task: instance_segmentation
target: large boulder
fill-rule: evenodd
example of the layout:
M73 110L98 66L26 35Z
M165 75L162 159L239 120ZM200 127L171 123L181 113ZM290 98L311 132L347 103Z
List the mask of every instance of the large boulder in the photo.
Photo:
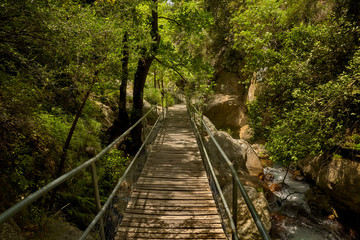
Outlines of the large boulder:
M300 161L299 165L306 176L316 181L316 184L321 188L327 191L335 198L356 213L360 214L360 163L355 161L341 158L328 158L321 156L316 156L314 157L309 157Z
M215 79L216 84L215 88L215 92L218 93L226 95L242 95L246 94L246 90L244 85L240 84L241 80L241 77L236 73L223 70L216 74Z
M247 115L246 98L247 92L244 84L240 84L241 80L241 76L236 73L223 70L216 74L215 79L216 86L214 90L216 94L207 102L207 106L204 110L204 114L211 120L218 129L230 129L233 133L233 137L239 138L239 135L241 127L245 126L247 121Z
M218 129L230 129L238 138L241 127L247 125L247 108L245 104L240 95L235 95L215 94L212 98L207 104L206 108L204 110L204 115L208 117Z
M204 109L204 113L215 125L219 129L231 130L233 137L243 139L247 141L251 140L253 133L247 122L248 120L248 110L246 105L247 103L255 100L257 96L259 96L263 88L263 77L267 69L265 68L255 73L247 87L243 84L244 80L240 74L234 72L230 72L223 69L218 72L215 77L215 81L216 85L214 89L215 93L207 103L207 105Z
M263 168L261 163L258 157L253 149L250 144L243 140L233 139L227 132L220 131L213 132L214 137L221 147L229 159L234 165L239 172L243 171L249 175L257 177L263 174ZM226 163L221 154L217 149L214 142L208 137L206 143L206 147L212 160L214 165L218 168L223 170L229 168Z
M245 202L243 197L238 190L237 205L237 218L238 220L237 227L239 239L247 240L251 240L262 239L257 227ZM245 185L245 189L257 212L259 216L267 231L270 231L271 227L271 219L269 211L268 203L263 192L258 192L254 187L246 186ZM232 184L228 184L228 185L224 187L223 192L226 200L229 206L232 206Z
M250 144L243 140L233 139L228 133L216 130L215 126L204 116L204 121L208 125L211 132L216 140L232 163L233 163L241 182L244 186L251 200L268 231L271 227L271 221L269 211L268 203L262 190L266 190L266 187L260 179L259 176L263 174L263 168L259 158ZM228 206L232 206L232 175L229 167L218 150L213 141L207 133L205 139L206 140L205 145L221 187L227 202ZM242 196L238 195L238 231L240 239L261 239L261 238L253 219Z

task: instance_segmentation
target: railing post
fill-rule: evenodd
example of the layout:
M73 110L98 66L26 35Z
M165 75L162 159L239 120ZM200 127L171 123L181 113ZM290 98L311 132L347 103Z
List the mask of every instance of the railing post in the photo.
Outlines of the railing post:
M161 95L161 101L162 111L163 121L165 119L164 106L164 96L163 89Z
M236 230L237 228L237 187L235 177L231 178L233 179L232 187L233 187L232 206L232 210L233 220L235 227ZM236 239L234 235L237 231L234 233L233 234L233 239Z
M93 185L95 197L95 201L97 210L97 212L100 212L102 208L101 205L99 191L98 184L98 180L97 176L95 163L92 163L91 166L91 172ZM100 236L102 240L105 240L105 234L104 225L102 217L100 219Z
M165 96L166 110L166 116L168 113L168 98L167 94L169 93L165 92Z

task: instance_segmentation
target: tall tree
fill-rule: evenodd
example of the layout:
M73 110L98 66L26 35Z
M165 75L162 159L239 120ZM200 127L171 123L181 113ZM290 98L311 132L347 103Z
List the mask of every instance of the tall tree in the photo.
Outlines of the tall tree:
M158 24L158 6L157 8L158 0L152 0L153 3L152 6L150 23L151 25L151 29L150 33L152 41L151 46L149 52L145 47L142 51L142 55L138 61L137 68L135 73L133 93L133 107L130 118L132 125L142 117L143 105L143 96L145 83L149 70L154 59L155 59L156 53L159 47L160 39ZM132 152L140 146L142 141L141 138L142 124L137 125L131 132L132 145L129 150Z
M121 76L121 83L119 89L118 113L117 117L114 121L113 125L110 129L110 137L111 141L112 141L122 133L129 127L129 118L126 107L127 89L129 74L129 60L130 56L128 44L128 33L126 30L123 37L123 47L122 56L121 63L122 61L121 68L122 69Z

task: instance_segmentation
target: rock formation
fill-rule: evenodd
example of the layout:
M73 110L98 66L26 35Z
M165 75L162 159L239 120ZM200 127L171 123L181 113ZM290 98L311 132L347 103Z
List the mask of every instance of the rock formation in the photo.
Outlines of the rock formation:
M360 214L360 163L346 159L340 158L335 158L327 159L321 156L311 156L299 162L299 165L306 176L316 181L316 184L321 188L331 193L333 197L345 205L351 210Z
M246 103L255 100L260 90L260 84L257 80L256 73L246 89L245 84L241 83L241 77L235 73L222 70L216 76L215 83L216 81L215 93L207 104L206 108L204 110L204 115L208 117L218 129L231 130L233 137L248 140L252 138L252 132L248 124L247 109Z
M260 179L259 176L263 175L263 168L259 158L249 143L244 140L234 139L226 132L218 131L205 116L204 120L217 141L229 159L234 165L238 173L240 180L245 187L250 198L261 218L266 228L270 231L271 224L268 204L264 193L257 190L266 188ZM232 175L229 167L221 155L218 151L210 137L206 135L206 148L223 191L228 204L230 207L232 200ZM261 239L260 235L243 198L240 194L238 197L238 227L240 239Z

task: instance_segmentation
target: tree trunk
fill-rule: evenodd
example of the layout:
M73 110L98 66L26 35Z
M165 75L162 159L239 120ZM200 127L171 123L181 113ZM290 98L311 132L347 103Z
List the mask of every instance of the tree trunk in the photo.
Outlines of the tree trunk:
M154 72L154 88L156 89L157 88L156 85L157 81L156 83L157 80L156 75L156 69Z
M65 143L63 148L61 157L56 176L56 178L60 177L63 173L65 165L66 157L67 152L70 146L70 143L75 130L76 126L87 101L94 85L96 81L96 77L97 73L96 73L89 88L86 93L84 97L81 105L77 112L75 117L72 123L72 125L70 129Z
M123 41L124 47L123 45L123 50L122 55L123 53L122 63L121 84L119 88L120 95L119 100L118 115L114 122L112 127L110 129L110 140L112 141L119 136L126 130L129 128L129 118L126 107L126 99L127 95L126 92L129 72L128 68L129 60L128 37L128 33L126 31L124 34Z
M65 143L63 147L60 159L60 162L58 166L56 174L55 179L59 177L63 174L65 166L67 152L70 146L70 143L73 135L76 128L76 126L87 101L92 91L92 89L96 82L97 76L98 73L96 72L91 84L84 97L80 107L77 112L73 121L70 129ZM51 194L49 205L49 210L53 210L55 200L55 196L58 189L54 189Z
M151 50L149 54L145 55L139 59L135 76L134 80L133 101L133 107L130 120L131 120L132 125L142 117L143 105L143 92L148 72L155 57L157 50L159 46L160 38L158 31L158 19L157 4L157 0L153 0L156 7L152 10L151 27L151 36L154 41L151 46ZM142 124L140 124L132 130L131 133L132 144L131 145L129 151L133 153L141 146L142 140L141 141Z

